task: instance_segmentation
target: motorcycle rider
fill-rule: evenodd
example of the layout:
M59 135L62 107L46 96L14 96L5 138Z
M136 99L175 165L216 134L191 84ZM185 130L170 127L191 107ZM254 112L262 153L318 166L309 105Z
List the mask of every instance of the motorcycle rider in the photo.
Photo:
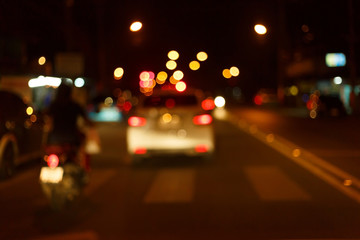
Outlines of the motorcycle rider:
M85 136L84 132L80 130L79 120L82 120L87 126L92 126L93 124L88 118L84 109L77 103L72 99L72 86L62 83L58 88L54 99L51 103L46 113L48 119L47 123L48 123L49 130L47 138L47 145L59 145L66 144L71 146L75 146L77 150L84 149L85 140ZM90 162L88 154L84 153L85 157L82 162L79 162L80 166L84 167L86 171L90 171Z

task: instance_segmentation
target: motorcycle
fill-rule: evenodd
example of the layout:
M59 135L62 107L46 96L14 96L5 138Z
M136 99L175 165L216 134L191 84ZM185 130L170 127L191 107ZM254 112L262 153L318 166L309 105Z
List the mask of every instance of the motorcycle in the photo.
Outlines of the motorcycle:
M60 145L50 145L45 147L45 155L42 161L42 166L40 172L40 183L43 191L49 202L52 209L56 210L60 210L64 208L64 206L72 202L81 195L82 190L88 181L88 175L86 170L82 163L85 162L86 154L81 148L68 144L64 144Z

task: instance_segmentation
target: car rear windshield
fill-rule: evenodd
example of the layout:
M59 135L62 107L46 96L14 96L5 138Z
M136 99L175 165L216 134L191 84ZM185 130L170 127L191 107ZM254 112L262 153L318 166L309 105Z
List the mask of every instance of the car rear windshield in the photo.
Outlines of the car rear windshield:
M196 96L192 95L180 95L176 96L172 95L165 95L163 96L153 96L149 97L144 100L144 107L165 107L169 108L183 106L196 106L198 102Z

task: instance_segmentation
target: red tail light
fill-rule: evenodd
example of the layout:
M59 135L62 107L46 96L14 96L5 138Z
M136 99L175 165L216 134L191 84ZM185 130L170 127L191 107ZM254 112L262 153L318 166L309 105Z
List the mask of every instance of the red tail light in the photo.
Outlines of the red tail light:
M147 150L146 148L138 148L136 149L135 150L135 154L139 155L146 154Z
M56 168L59 164L59 160L58 156L54 154L50 154L47 159L47 163L50 168Z
M197 125L207 125L211 123L212 121L212 116L208 114L201 114L203 115L198 115L193 118L193 123Z
M215 104L213 99L208 99L210 98L203 100L201 104L203 109L206 110L213 110L215 108Z
M199 153L204 153L208 151L208 146L206 145L198 145L195 147L195 151Z
M144 126L146 123L146 119L141 117L133 116L129 118L128 121L129 126L136 127Z

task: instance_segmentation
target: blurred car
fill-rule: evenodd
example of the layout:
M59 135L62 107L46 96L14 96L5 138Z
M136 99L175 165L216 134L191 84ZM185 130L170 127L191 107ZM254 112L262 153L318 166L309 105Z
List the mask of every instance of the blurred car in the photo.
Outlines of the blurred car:
M40 123L38 116L35 115L33 108L24 103L21 97L11 92L3 90L0 90L0 178L5 178L10 176L14 173L15 167L27 161L41 156L41 147L43 134L43 124Z
M127 137L127 151L133 163L138 162L145 157L164 155L176 155L201 156L210 159L214 151L214 146L213 119L210 113L205 110L201 107L202 99L198 91L192 91L188 90L180 93L174 90L161 90L148 97L141 99L135 112L128 118Z
M318 116L323 117L342 117L347 115L346 109L345 109L344 105L339 96L335 95L320 95L318 102L318 106L317 110L318 112Z
M254 98L254 103L259 106L262 105L268 105L275 106L279 104L279 102L276 91L275 89L261 88L256 94Z

